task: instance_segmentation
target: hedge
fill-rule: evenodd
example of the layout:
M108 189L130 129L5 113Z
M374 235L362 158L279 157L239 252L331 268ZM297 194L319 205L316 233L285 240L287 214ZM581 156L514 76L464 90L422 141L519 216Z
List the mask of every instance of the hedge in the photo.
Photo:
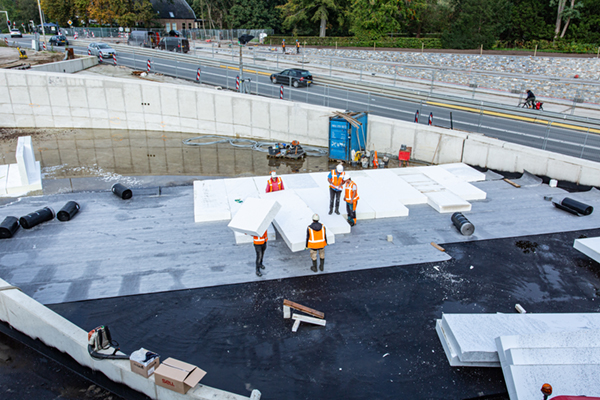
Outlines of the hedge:
M270 36L265 40L272 45L280 46L283 39L285 39L287 46L291 47L295 46L296 39L298 39L302 45L316 46L345 47L363 47L410 48L420 49L423 45L426 48L441 48L441 41L437 38L412 38L407 37L387 38L375 41L373 40L361 39L354 37L304 37L282 36Z

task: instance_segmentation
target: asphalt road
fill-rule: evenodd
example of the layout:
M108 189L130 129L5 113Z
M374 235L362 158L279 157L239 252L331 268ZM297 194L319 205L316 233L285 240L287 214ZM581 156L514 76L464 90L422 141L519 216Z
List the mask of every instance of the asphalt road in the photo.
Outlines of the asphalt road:
M542 117L532 122L501 116L487 115L458 109L450 105L435 105L389 98L378 95L353 91L330 86L314 85L307 87L294 88L290 86L271 83L269 74L251 70L244 77L248 81L239 83L250 93L270 97L279 98L282 90L284 99L355 111L368 111L373 114L405 121L414 121L418 110L420 124L427 124L430 115L432 115L433 125L462 131L483 133L487 136L522 145L600 162L600 135L579 130L549 125ZM173 60L157 59L150 58L151 71L188 80L196 80L200 71L200 82L235 90L237 70L223 65L219 67L205 66ZM117 64L143 70L147 69L148 57L134 53L137 47L131 47L131 52L118 52ZM24 47L31 47L31 37L20 39L9 39L19 43ZM75 54L87 54L86 47L73 46ZM54 48L60 51L65 51L62 47ZM532 119L537 116L532 111Z

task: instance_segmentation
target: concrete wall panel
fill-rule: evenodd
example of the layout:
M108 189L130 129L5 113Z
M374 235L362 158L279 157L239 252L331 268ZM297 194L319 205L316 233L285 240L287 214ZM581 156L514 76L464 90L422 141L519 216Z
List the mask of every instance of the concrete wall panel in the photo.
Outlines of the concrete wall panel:
M252 114L252 128L260 130L270 130L270 102L268 99L264 99L260 98L262 99L255 100L252 105L251 116Z
M251 130L252 120L252 104L253 102L250 97L245 96L244 98L236 97L232 98L233 122L236 126L235 131L236 134L240 132L246 132L245 136L248 136Z
M107 87L105 89L107 104L107 109L111 111L123 111L125 108L125 103L124 96L122 88L117 88Z
M547 172L547 176L559 180L566 180L578 182L580 181L582 168L581 165L577 165L577 160L572 157L562 156L564 157L553 157L548 160ZM561 156L556 154L555 156Z
M187 89L178 89L179 113L179 117L187 119L197 119L197 109L196 94L192 91L187 90Z
M212 121L214 128L215 114L215 92L201 91L196 91L197 109L197 118L206 121Z
M155 109L152 103L154 102L161 105L161 109L157 111L163 115L170 116L179 117L179 97L178 99L179 90L170 85L159 86L159 97L155 98L151 101L151 105L149 109L148 106L145 106L145 112L150 112L154 113ZM144 92L143 98L147 100L146 93Z
M280 140L285 142L289 141L289 117L290 107L288 102L279 101L281 102L270 102L270 109L269 114L270 118L271 138L276 139L280 133L282 138Z
M11 100L13 104L30 104L31 102L29 92L26 87L11 87L13 86L9 87L9 95Z
M90 109L98 109L107 110L107 100L106 102L105 92L104 88L87 88L87 98ZM95 114L92 112L91 117L93 118Z
M144 101L142 95L142 87L138 84L128 83L124 83L122 89L123 97L125 105L124 110L126 113L131 112L142 112L145 110L141 104ZM160 112L160 108L158 108L158 112Z
M222 125L231 125L233 122L233 112L232 97L222 92L220 96L215 96L214 100L215 108L215 119L217 123L217 126ZM233 133L233 129L228 128L226 132Z
M50 97L46 86L29 86L29 96L32 104L36 104L44 106L50 106Z

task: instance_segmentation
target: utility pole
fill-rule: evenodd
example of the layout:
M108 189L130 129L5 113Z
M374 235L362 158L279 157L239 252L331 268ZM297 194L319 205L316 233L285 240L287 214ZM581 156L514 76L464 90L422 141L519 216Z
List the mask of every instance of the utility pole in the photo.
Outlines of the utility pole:
M40 2L40 0L37 0L39 12L41 24L42 33L43 37L44 43L46 42L45 29L43 17Z
M244 81L243 70L243 63L242 56L243 52L242 51L242 47L243 47L240 41L238 41L240 51L239 56L239 65L240 77L240 81L242 82Z
M10 34L11 27L10 25L10 21L7 11L4 11L0 10L1 13L5 13L6 15L7 22L8 28L8 33Z

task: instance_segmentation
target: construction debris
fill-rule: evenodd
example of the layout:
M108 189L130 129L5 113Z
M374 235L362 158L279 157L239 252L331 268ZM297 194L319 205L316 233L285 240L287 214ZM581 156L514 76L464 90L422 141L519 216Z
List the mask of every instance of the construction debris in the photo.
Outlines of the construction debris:
M299 327L301 322L304 322L316 325L325 326L327 321L324 318L324 313L288 300L284 299L283 310L283 315L284 319L288 319L292 318L294 322L292 329L292 332L296 332ZM295 313L291 314L291 308L311 315L315 317L311 317Z

